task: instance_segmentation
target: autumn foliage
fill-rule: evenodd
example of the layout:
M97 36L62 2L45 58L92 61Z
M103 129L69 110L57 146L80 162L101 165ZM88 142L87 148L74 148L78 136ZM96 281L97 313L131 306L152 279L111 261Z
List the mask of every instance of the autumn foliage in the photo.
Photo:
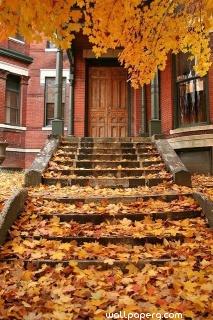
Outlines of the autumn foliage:
M75 34L81 30L88 37L98 58L109 49L122 48L119 57L120 62L128 69L132 85L136 87L149 82L153 77L157 69L161 70L165 68L168 53L188 52L190 60L195 58L195 70L200 76L204 76L211 65L210 58L209 33L213 26L213 0L104 0L36 0L32 1L14 0L1 0L0 5L0 41L18 32L23 34L27 41L40 41L44 36L64 49L69 48Z

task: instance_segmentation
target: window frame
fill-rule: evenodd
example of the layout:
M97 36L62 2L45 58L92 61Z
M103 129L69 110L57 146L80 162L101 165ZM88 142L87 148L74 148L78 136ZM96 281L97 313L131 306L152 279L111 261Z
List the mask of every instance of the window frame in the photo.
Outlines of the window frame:
M46 79L56 79L56 77L45 77L44 90L44 127L51 127L52 125L53 124L48 124L47 113L47 103L48 105L47 98L47 83ZM63 118L61 119L64 119L65 110L66 106L66 88L67 78L65 77L63 77L64 85L64 102L61 103L65 106L63 106L63 110L62 115L63 113ZM62 94L62 101L63 99L63 92ZM51 119L49 120L54 120L54 117ZM55 103L55 102L56 101L52 102Z
M10 88L8 88L8 83L7 85L8 77L13 76L14 76L13 74L9 74L6 81L5 98L5 123L6 125L17 126L21 126L21 91L21 81L20 77L17 76L17 79L19 79L19 88L18 90ZM18 95L17 102L18 100L18 107L12 107L7 105L7 96L8 92L10 92L17 93ZM18 117L18 122L15 123L7 122L7 112L8 108L10 110L15 110L17 111L16 120ZM18 84L18 81L17 82Z
M25 44L25 40L23 36L17 33L13 36L9 37L9 40L11 40L20 44ZM23 38L23 40L19 39L19 37Z
M46 40L48 41L46 41L45 52L55 52L59 49L53 44L53 47L51 47L51 41Z
M173 54L172 55L172 84L173 102L174 118L173 125L173 129L182 128L183 128L206 125L210 123L209 110L209 100L208 81L208 75L201 77L197 75L195 75L185 79L177 80L177 76L176 63L177 55ZM201 79L203 80L204 88L204 93L206 109L206 121L204 122L198 122L192 123L185 125L181 125L180 122L179 101L179 84L197 80L197 79Z

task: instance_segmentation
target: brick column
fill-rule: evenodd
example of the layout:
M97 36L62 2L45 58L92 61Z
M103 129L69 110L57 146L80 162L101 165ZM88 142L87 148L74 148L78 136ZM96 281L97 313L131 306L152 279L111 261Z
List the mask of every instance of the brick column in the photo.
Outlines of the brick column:
M26 122L27 106L27 90L28 82L30 77L26 76L21 76L21 86L20 90L21 94L21 108L20 121L20 125L22 126L26 126Z
M172 86L172 57L171 53L168 57L166 66L165 70L161 72L160 77L161 75L160 82L160 97L161 115L162 133L167 134L169 134L170 129L173 129L174 115L173 96L174 94Z
M9 72L8 72L4 70L0 69L0 123L4 123L5 121L5 117L6 99L6 82L7 76Z

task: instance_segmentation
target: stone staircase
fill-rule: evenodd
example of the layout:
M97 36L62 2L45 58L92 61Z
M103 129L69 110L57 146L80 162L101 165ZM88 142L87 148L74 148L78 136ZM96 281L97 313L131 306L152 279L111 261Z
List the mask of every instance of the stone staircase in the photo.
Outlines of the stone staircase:
M68 138L64 138L55 152L43 177L43 187L33 188L29 191L29 196L24 213L17 221L11 233L11 240L0 253L0 257L5 261L17 258L23 259L25 263L34 261L38 267L44 263L54 265L60 262L67 264L74 261L84 268L90 265L96 265L109 268L114 264L124 269L129 263L133 263L140 267L148 263L159 265L169 261L188 259L188 255L198 251L197 255L209 255L208 248L204 245L208 238L208 231L206 223L202 216L202 210L194 199L190 188L177 186L172 183L170 174L166 172L164 164L154 145L148 138L106 139L80 139L76 141ZM19 244L21 252L17 251L17 236Z
M83 186L116 187L135 187L143 185L152 186L162 182L171 180L171 175L165 170L165 166L154 144L149 138L125 138L121 139L109 138L83 138L78 140L71 138L67 138L62 140L58 149L51 161L47 170L44 175L43 183L50 185L60 182L62 186L77 184Z
M170 175L165 169L164 164L153 143L148 139L131 138L118 140L110 139L80 139L76 142L67 138L62 140L52 157L46 170L43 175L43 185L28 189L28 197L24 211L18 218L10 231L8 240L0 249L0 275L2 282L8 284L7 290L2 290L2 301L4 301L3 319L22 319L25 313L28 319L88 319L104 320L106 310L115 310L118 303L121 311L127 307L118 299L134 302L133 309L129 306L128 311L141 311L160 310L162 299L158 299L162 288L166 288L166 295L162 294L163 299L168 299L167 311L173 312L183 310L171 303L172 299L179 301L181 287L183 292L180 302L189 308L191 304L185 296L184 282L195 281L195 273L199 275L197 270L206 268L205 279L208 277L211 252L210 244L212 236L200 207L194 198L191 188L178 186L173 183ZM208 305L200 311L199 304L192 304L192 310L199 316L195 319L204 319L209 313ZM20 318L13 317L11 306L20 312ZM177 280L173 273L174 268L181 279L177 287ZM148 293L146 298L138 289L138 285ZM136 294L132 289L132 278L135 278ZM194 313L188 313L186 319L194 319ZM149 309L140 307L144 300ZM101 292L105 293L105 300L100 300ZM159 292L154 290L161 280ZM106 298L113 292L113 300ZM120 288L124 288L122 297Z

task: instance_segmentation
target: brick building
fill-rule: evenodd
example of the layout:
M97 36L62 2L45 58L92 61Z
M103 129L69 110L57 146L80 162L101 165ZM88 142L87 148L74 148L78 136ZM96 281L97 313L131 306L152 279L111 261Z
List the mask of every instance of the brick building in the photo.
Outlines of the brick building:
M134 91L127 82L127 72L117 63L118 50L112 50L99 59L95 59L87 39L79 35L72 45L72 61L66 52L63 56L63 96L62 100L65 134L71 133L77 136L110 136L114 137L127 136L135 136L147 134L163 133L173 146L187 163L190 154L196 153L198 161L205 159L207 164L204 171L208 172L213 170L213 156L212 152L213 142L213 65L205 78L198 78L193 71L193 62L189 62L186 55L168 56L166 69L156 75L151 84ZM51 123L54 118L54 114L56 63L56 49L47 41L37 44L26 44L23 38L18 36L1 43L0 50L0 139L8 141L7 156L3 166L27 168L51 132Z

